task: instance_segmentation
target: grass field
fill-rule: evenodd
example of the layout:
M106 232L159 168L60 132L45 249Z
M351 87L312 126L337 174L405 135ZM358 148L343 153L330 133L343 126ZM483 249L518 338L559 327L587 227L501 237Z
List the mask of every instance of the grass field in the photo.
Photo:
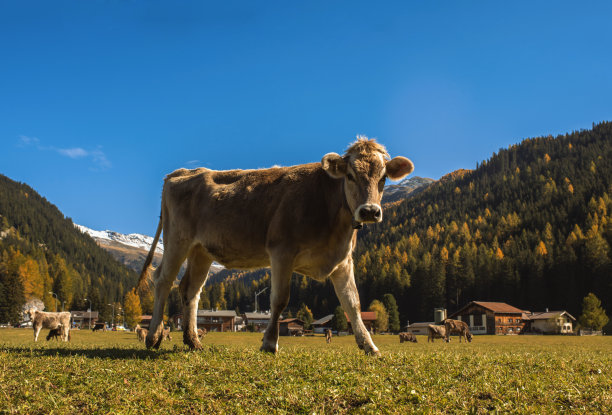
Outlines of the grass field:
M146 351L133 333L74 331L69 344L43 340L48 330L41 332L42 341L34 344L32 329L0 329L0 413L48 414L83 413L167 414L200 413L285 413L289 414L356 413L483 413L494 412L517 413L612 413L612 337L508 336L476 336L472 343L427 343L425 337L419 337L419 343L400 344L397 336L373 336L382 353L382 358L368 357L358 350L352 337L334 337L331 345L327 345L322 336L295 338L280 337L280 352L276 356L259 352L261 333L211 333L205 337L203 351L189 352L182 346L182 332L173 333L172 341L164 343L159 351Z

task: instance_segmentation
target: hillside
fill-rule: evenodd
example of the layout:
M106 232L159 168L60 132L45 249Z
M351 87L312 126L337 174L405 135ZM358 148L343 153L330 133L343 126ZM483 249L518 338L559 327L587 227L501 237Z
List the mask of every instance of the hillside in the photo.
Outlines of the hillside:
M48 292L54 292L59 299L58 308L64 303L65 309L86 309L89 305L88 298L94 310L108 311L107 303L122 301L126 291L134 285L137 277L135 273L117 262L111 255L99 247L93 239L76 229L71 220L67 218L52 204L26 184L18 183L0 174L0 322L15 321L24 301L33 298L42 298L47 310L55 308L55 298Z
M434 307L445 307L451 312L471 300L503 301L526 310L564 309L576 316L580 315L582 298L589 292L595 292L609 313L612 309L611 251L612 239L611 199L612 189L612 123L605 122L587 130L559 136L528 139L499 152L473 170L463 170L451 173L413 197L387 206L383 223L364 227L358 234L359 240L354 257L362 306L365 310L373 299L381 299L385 293L393 293L397 300L402 321L431 321ZM255 288L251 287L253 281L260 287L265 270L254 273L233 273L225 282L208 285L202 300L214 307L220 300L230 308L252 306ZM304 302L318 316L331 313L338 304L331 282L321 283L295 274L289 308L294 311Z
M359 289L365 304L389 291L396 295L403 319L420 320L430 319L434 307L445 307L451 311L471 300L504 301L526 310L565 309L576 316L580 314L582 298L589 292L595 292L609 312L612 307L611 255L612 233L611 202L612 180L612 123L601 123L592 129L559 136L529 139L500 151L474 170L439 181L420 195L389 209L385 222L362 230L355 259Z

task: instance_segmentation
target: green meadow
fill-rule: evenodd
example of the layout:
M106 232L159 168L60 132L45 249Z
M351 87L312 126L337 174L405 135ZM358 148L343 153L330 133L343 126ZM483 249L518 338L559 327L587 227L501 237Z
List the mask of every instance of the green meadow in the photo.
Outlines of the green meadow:
M459 343L456 338L448 345L439 340L432 344L420 336L417 343L399 343L398 336L378 335L373 338L383 354L380 358L366 356L356 347L353 336L335 337L329 346L322 336L280 338L277 356L258 351L262 335L255 333L210 333L203 339L204 349L194 353L182 346L182 333L178 332L157 351L147 351L133 333L73 331L71 343L44 340L48 330L43 330L38 342L34 344L32 329L0 329L0 414L19 414L113 413L122 414L237 414L440 413L612 413L612 337L510 336L476 336L471 344Z

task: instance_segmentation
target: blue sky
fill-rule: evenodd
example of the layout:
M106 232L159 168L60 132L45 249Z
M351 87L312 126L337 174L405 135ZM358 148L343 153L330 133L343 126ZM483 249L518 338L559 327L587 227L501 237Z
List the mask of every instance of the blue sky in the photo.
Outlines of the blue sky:
M250 168L317 162L329 151L342 152L358 133L378 138L392 154L410 157L415 164L415 175L436 178L459 168L471 168L500 149L528 137L569 132L612 118L612 5L608 2L531 1L527 2L453 1L344 2L130 1L26 1L0 2L0 173L33 187L77 223L96 229L153 234L157 225L163 176L177 168L203 166L215 169Z

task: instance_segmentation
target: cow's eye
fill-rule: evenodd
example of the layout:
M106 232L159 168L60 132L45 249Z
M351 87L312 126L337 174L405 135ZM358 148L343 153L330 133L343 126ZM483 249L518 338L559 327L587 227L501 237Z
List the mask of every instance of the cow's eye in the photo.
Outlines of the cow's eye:
M355 182L355 178L353 174L351 173L347 173L347 179L350 181Z

